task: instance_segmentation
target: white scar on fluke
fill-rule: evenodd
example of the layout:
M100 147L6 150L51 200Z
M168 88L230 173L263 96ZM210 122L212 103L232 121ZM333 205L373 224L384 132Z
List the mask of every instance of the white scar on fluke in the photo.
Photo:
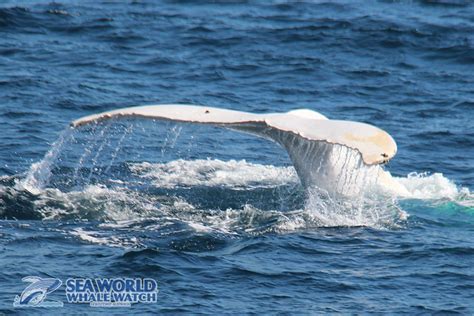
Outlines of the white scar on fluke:
M169 104L124 108L83 117L72 122L71 126L76 127L109 119L124 117L139 117L151 119L211 125L218 126L254 135L276 142L286 150L304 187L311 187L315 186L331 193L340 193L351 196L359 194L362 188L374 182L386 190L403 195L403 188L391 178L390 174L377 166L387 162L396 155L397 147L395 141L388 133L374 126L358 122L338 120L332 120L317 112L307 109L294 110L286 113L266 113L260 114L203 106Z

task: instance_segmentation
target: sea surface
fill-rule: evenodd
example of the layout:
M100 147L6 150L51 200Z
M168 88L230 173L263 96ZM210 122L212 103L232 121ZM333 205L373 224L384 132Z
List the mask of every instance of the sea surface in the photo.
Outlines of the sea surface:
M264 314L383 314L474 314L474 3L464 0L400 1L125 1L0 1L0 8L0 312L30 314L119 314L140 315L147 313ZM162 103L198 104L259 113L308 108L334 119L359 121L378 126L391 134L398 144L398 154L384 167L410 194L403 196L371 195L362 201L332 201L302 187L285 151L269 141L213 127L125 118L71 130L68 123L82 116L123 107ZM66 302L64 284L44 301L63 301L64 307L13 307L13 302L29 283L21 280L28 276L65 280L69 278L132 277L156 279L159 289L157 302L124 308L100 308Z

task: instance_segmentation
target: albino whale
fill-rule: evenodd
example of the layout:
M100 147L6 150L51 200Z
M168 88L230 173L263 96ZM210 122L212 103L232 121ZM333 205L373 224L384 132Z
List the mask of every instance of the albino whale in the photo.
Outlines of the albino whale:
M395 141L388 133L372 125L353 121L331 120L319 113L308 109L295 110L285 113L272 113L258 114L204 106L190 105L166 104L124 108L83 117L72 122L71 126L76 127L109 119L123 117L141 117L150 119L213 125L251 134L276 142L286 150L304 187L317 187L331 193L337 193L349 196L358 195L362 188L375 183L386 190L396 192L404 189L392 179L390 174L378 166L387 162L396 155L397 147ZM397 193L403 195L403 191Z

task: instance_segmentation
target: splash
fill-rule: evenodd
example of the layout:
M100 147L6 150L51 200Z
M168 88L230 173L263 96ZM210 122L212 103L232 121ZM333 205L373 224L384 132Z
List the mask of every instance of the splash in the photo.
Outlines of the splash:
M318 188L311 188L308 195L305 205L310 221L316 223L320 227L349 226L362 226L378 228L393 227L397 227L399 223L407 219L408 214L398 206L396 198L382 198L374 192L366 192L356 198L350 199L336 199L325 191Z
M32 203L35 210L40 213L42 218L46 220L55 220L70 219L79 220L84 219L108 221L117 221L126 220L134 218L145 218L160 214L155 207L156 197L142 194L122 187L108 188L103 185L88 185L80 190L67 192L63 192L58 189L53 189L49 188L42 191L41 195Z
M46 188L26 205L22 209L30 208L44 220L90 220L103 222L107 228L111 225L123 229L157 230L163 233L176 234L182 231L200 234L223 234L227 236L256 235L271 233L287 233L317 229L321 227L348 227L361 226L379 229L391 229L400 227L408 217L408 213L401 209L395 196L378 195L376 191L368 193L355 199L337 199L320 188L311 188L292 206L268 209L257 206L264 199L267 205L279 199L287 200L292 192L282 195L274 188L285 184L291 189L297 180L295 171L290 167L252 164L244 161L224 161L202 160L194 161L178 160L163 164L140 163L131 165L139 175L151 182L152 187L162 190L164 185L168 187L165 191L137 190L127 187L131 184L125 181L113 187L108 187L102 184L87 185L80 189L67 192L54 188ZM458 200L467 205L474 200L472 196L466 196L467 189L455 189L450 181L441 175L425 176L411 174L409 177L397 179L412 189L411 193L421 198L433 197ZM133 241L117 237L115 228L110 234L86 230L75 232L75 236L86 242L128 247L139 246L141 241ZM221 195L231 200L232 192L240 192L233 204L222 208L212 207L212 201L218 202L219 197L214 196L215 188L222 188L222 184L226 184ZM196 183L189 183L189 172L199 173L200 185L205 186L204 190L187 190L189 197L181 196L172 190L189 185L191 189L196 187ZM250 189L244 190L246 186L263 189L265 194L252 195ZM422 180L425 187L433 187L433 190L422 193L417 185ZM218 168L227 172L226 177L216 176L216 170L202 166ZM201 199L211 200L210 207L202 207ZM26 200L24 195L13 202L15 211L19 201ZM246 169L244 173L232 172L240 169ZM175 177L170 181L167 177L171 175ZM193 195L199 195L199 199L193 199ZM169 172L168 176L163 176L163 172Z
M93 178L98 175L98 171L104 174L109 174L110 169L114 164L129 136L133 132L134 126L132 123L124 126L114 126L111 124L96 124L86 131L85 133L72 128L68 128L63 131L44 156L42 160L31 165L24 178L16 181L16 189L28 191L29 193L37 195L51 187L61 186L66 183L71 187L79 189L93 182ZM72 163L72 174L57 175L58 172L69 172L60 169L67 165L69 169ZM63 178L61 183L58 182L58 178ZM106 163L104 166L104 157L106 157Z
M413 172L404 177L394 177L394 180L404 187L408 193L405 197L419 199L451 199L453 200L460 196L460 194L469 192L467 188L460 188L453 182L439 173L430 174L426 173L419 173Z
M317 187L322 189L334 197L338 196L353 197L359 195L375 186L381 169L380 165L366 165L363 161L361 153L354 149L342 145L330 143L322 141L314 141L306 139L290 133L277 131L274 136L284 148L286 148L293 163L295 169L304 187L308 188Z
M429 199L448 199L467 206L473 205L474 198L468 189L460 188L441 174L426 175L413 173L405 177L393 177L379 166L365 166L358 152L347 147L321 142L306 142L299 139L284 139L294 149L289 153L294 166L278 166L253 163L243 160L198 159L191 160L177 159L165 162L123 162L124 153L134 153L134 148L124 151L134 132L139 132L133 124L126 124L120 129L114 129L107 124L93 127L86 141L76 139L69 129L62 133L41 161L32 165L25 178L16 184L16 191L4 190L0 202L2 210L12 208L15 212L20 201L28 201L23 207L47 220L97 220L107 223L147 222L151 220L158 229L171 224L176 229L187 229L200 233L213 232L227 234L261 234L269 232L279 233L333 226L365 226L379 228L396 227L407 218L408 214L399 207L398 200L402 198ZM181 133L181 127L173 126L162 139L161 156L174 148ZM64 152L70 145L81 146L75 153L72 168L62 168ZM100 236L84 232L77 232L79 238L93 242L105 242ZM57 182L58 176L52 177L52 170L74 185L66 187ZM118 168L117 162L122 163L123 169ZM300 182L307 187L303 192ZM391 190L379 190L382 186Z
M166 151L170 149L173 149L180 135L182 128L182 126L178 125L174 125L168 132L165 139L161 149L161 153L162 159L164 156Z
M21 181L16 184L18 189L26 190L34 194L39 194L49 183L51 175L51 170L53 166L57 161L58 156L66 145L71 141L72 137L72 129L68 128L60 134L58 140L54 142L49 150L41 161L32 164L25 178Z
M139 177L151 180L153 185L162 188L190 187L199 186L222 187L245 190L260 188L269 188L284 185L298 183L298 178L293 167L279 167L268 165L263 165L251 163L244 160L236 160L224 161L216 159L207 159L187 160L179 159L172 162L151 164L146 162L133 164L129 165L130 170Z

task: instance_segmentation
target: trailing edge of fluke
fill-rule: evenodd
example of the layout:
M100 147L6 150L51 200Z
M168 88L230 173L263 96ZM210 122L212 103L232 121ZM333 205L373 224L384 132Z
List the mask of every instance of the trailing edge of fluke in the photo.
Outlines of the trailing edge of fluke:
M284 147L287 151L291 152L291 146L284 141L282 135L291 134L298 139L342 145L356 150L360 153L364 163L369 166L387 162L396 155L397 147L395 141L388 133L374 126L358 122L328 119L320 113L307 109L294 110L286 113L252 113L204 106L171 104L163 104L123 108L83 117L70 123L74 128L84 125L109 119L123 117L139 117L151 119L214 125L249 133L275 141Z

